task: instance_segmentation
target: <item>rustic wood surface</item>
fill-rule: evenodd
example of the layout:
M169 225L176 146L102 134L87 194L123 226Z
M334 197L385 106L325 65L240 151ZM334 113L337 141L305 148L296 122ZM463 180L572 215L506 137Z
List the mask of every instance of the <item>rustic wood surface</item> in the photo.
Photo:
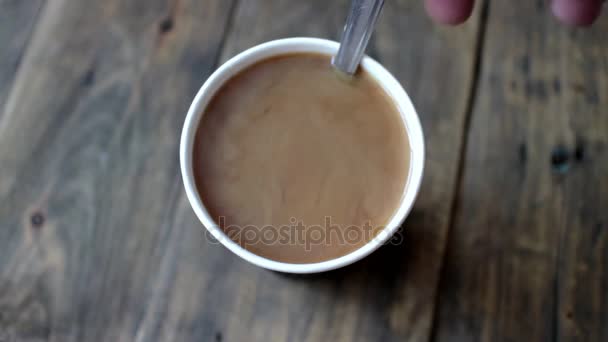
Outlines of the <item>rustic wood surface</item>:
M608 43L605 38L608 22L605 17L591 29L569 29L556 22L542 2L522 2L515 6L511 2L493 1L490 5L483 45L482 65L467 137L463 176L457 199L455 217L450 233L441 284L437 329L439 341L608 341Z
M365 260L343 269L319 275L293 276L266 271L247 264L221 246L207 241L182 189L177 156L180 130L190 101L204 80L218 65L240 51L270 39L295 36L339 37L348 0L0 0L0 293L0 341L426 341L608 341L608 111L608 46L605 37L608 21L605 17L590 30L568 29L556 23L541 1L481 2L468 24L454 29L437 26L424 16L422 1L388 0L369 52L397 76L411 96L421 116L427 145L425 180L416 206L404 225L401 244L383 247Z
M0 50L0 109L2 107L7 98L14 80L17 71L21 65L22 57L30 39L32 30L36 22L41 8L45 0L30 0L26 1L18 0L0 0L0 42L3 46Z

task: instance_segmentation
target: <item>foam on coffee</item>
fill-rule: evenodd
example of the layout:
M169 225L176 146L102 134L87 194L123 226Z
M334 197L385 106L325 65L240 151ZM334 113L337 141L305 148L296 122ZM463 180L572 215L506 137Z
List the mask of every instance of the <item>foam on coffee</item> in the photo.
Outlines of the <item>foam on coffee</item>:
M329 56L317 54L289 54L267 59L245 69L224 84L217 92L205 110L197 129L193 152L193 171L199 195L212 217L233 240L255 254L277 261L293 263L310 263L330 260L347 254L365 245L386 225L398 207L405 188L409 170L410 150L405 128L397 108L390 98L368 73L361 71L351 79L342 78L331 68Z

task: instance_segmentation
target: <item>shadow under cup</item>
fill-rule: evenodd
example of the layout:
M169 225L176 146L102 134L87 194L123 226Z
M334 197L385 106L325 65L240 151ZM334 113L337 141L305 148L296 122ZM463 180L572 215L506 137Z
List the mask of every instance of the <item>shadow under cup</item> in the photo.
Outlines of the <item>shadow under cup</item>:
M364 71L370 75L391 99L398 110L404 125L410 148L410 159L408 176L403 194L396 210L384 228L379 232L366 244L350 253L334 259L314 263L300 264L275 261L256 255L233 241L215 221L198 193L193 170L193 150L198 125L215 93L229 80L243 70L263 60L276 56L288 54L307 53L334 55L338 49L338 43L326 40L313 38L291 38L269 42L252 48L231 59L212 74L199 91L190 108L183 129L180 147L180 159L182 175L187 196L197 216L212 235L225 246L240 257L258 266L277 271L292 273L316 273L342 267L361 259L375 250L391 238L410 211L420 187L424 162L424 144L421 126L414 108L409 98L397 80L381 65L369 57L365 57L361 65Z

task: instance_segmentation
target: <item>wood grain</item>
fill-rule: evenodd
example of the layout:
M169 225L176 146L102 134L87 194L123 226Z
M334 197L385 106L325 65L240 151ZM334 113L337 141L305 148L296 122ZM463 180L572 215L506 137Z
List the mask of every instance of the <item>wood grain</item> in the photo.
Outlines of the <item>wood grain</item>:
M481 76L468 138L463 180L458 197L456 218L450 236L442 280L437 332L437 341L608 341L608 234L607 230L608 174L608 48L604 38L608 23L606 16L591 29L569 29L556 22L542 2L494 2L490 4Z
M0 304L0 341L115 341L184 340L188 337L206 337L207 322L183 319L204 308L203 303L186 302L175 311L163 305L171 300L170 284L192 277L202 280L207 272L197 263L191 265L194 271L177 277L163 266L176 260L185 231L191 231L200 252L202 235L184 200L177 155L181 126L191 99L216 64L225 26L231 9L231 1L157 0L49 0L38 25L0 122ZM165 329L161 321L174 328Z
M7 98L16 74L21 62L22 57L30 39L32 30L37 20L40 10L45 2L45 0L0 0L0 40L2 47L0 50L0 108L2 108ZM2 118L0 109L0 120Z

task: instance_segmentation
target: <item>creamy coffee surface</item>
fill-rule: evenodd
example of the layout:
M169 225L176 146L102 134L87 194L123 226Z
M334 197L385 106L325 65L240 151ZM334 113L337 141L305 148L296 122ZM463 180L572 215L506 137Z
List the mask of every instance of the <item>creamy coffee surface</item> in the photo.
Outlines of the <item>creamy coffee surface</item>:
M361 247L372 239L388 222L398 207L405 188L409 170L410 150L404 125L397 107L372 77L365 72L359 72L352 80L341 76L331 68L329 56L313 54L291 54L267 59L249 67L228 81L216 94L206 109L197 129L193 154L193 170L199 195L213 218L234 241L255 254L277 261L295 263L321 262L345 255Z

